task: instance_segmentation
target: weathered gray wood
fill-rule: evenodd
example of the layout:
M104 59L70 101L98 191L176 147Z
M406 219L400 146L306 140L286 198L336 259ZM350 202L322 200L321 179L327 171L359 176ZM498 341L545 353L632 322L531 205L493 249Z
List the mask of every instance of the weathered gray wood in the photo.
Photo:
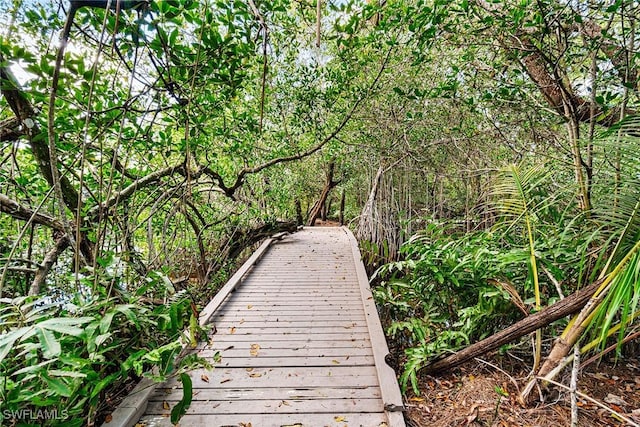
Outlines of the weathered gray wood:
M375 368L363 366L351 367L334 366L336 367L258 368L217 368L212 370L198 369L191 371L194 392L200 389L228 387L271 387L276 386L288 388L307 387L367 387L379 385ZM169 388L182 386L176 378L167 381L164 386Z
M275 310L265 306L255 306L250 308L244 305L227 305L226 307L219 312L225 314L237 312L246 313L246 314L257 313L261 314L265 312L272 313L272 316L276 317L281 314L293 314L298 313L303 314L307 313L314 314L332 314L338 319L341 313L349 314L359 314L363 313L363 309L359 307L339 306L325 307L327 306L315 306L311 305L305 308L299 307L294 307L280 306Z
M222 367L315 367L326 366L332 364L339 366L372 366L374 362L373 356L305 356L295 357L291 356L285 357L265 357L258 354L258 356L235 357L231 357L224 355L217 366Z
M330 299L325 295L319 296L310 295L306 297L291 298L283 295L283 299L279 301L274 300L260 301L256 298L241 298L233 299L228 302L229 306L226 303L220 310L226 310L230 307L243 306L242 309L247 309L246 305L251 305L255 307L264 306L271 306L275 304L284 305L291 305L290 302L297 302L300 306L311 307L321 307L325 304L340 304L349 306L355 308L359 308L359 298L352 298Z
M382 397L385 408L393 408L395 411L386 411L389 417L390 425L395 425L401 422L404 424L402 415L397 413L396 410L403 410L404 406L402 398L395 373L387 364L385 359L389 352L380 321L370 288L364 265L361 260L361 256L356 239L348 228L342 227L351 242L352 252L356 266L356 271L362 293L363 302L369 328L376 368L382 391Z
M323 334L319 333L313 334L274 334L252 335L243 334L223 335L216 335L214 342L222 343L247 342L251 342L259 344L270 341L294 341L300 343L300 345L313 341L349 341L353 342L362 341L369 341L369 334L365 332L363 333L345 333Z
M349 414L279 414L275 415L267 414L216 415L214 424L212 424L210 415L185 415L178 424L182 427L227 426L251 425L255 427L281 427L286 425L308 427L316 427L320 426L331 427L343 427L347 426L354 427L385 427L389 425L384 413L372 413L364 414L353 413ZM148 427L173 427L168 417L157 416L145 416L140 420Z
M384 408L380 399L362 399L350 398L346 399L298 400L294 399L262 400L254 400L249 404L245 401L193 401L190 407L189 413L194 415L199 414L264 414L321 413L339 413L346 414L356 412L382 412ZM150 415L170 415L170 409L166 409L163 401L150 401L146 413Z
M219 295L203 312L201 319L214 324L207 343L200 343L192 352L207 358L222 357L213 370L195 369L190 372L193 384L193 400L188 412L180 421L180 426L197 425L231 426L250 423L254 426L278 426L300 423L305 426L355 425L404 427L402 414L385 411L385 404L403 405L386 388L392 387L399 394L396 378L384 361L387 350L358 251L348 231L338 228L316 229L299 232L260 252L261 260L254 259L248 268L234 276L234 284L224 287L226 295ZM147 426L167 424L170 408L182 398L181 384L173 377L150 397L147 415L141 419Z
M318 348L267 348L261 347L258 349L253 349L249 346L244 346L244 348L239 348L235 347L227 350L201 350L197 352L198 356L212 359L217 351L223 358L252 356L252 352L257 353L259 357L267 358L282 357L342 357L367 356L372 356L372 351L371 347L341 347L328 348L324 347Z
M231 326L224 329L225 334L220 334L220 329L216 336L229 335L250 334L254 335L261 334L291 335L300 334L304 335L309 334L316 334L320 333L324 334L331 333L339 334L368 333L367 326L362 327L346 326L348 327L338 326L323 326L320 321L318 325L311 327L303 328L291 326L283 326L275 325L258 327L239 322L231 322ZM217 327L222 328L218 325Z
M340 388L336 387L294 388L271 387L261 388L225 388L221 387L213 389L199 389L193 397L193 400L205 401L223 401L240 400L244 401L273 399L284 400L294 399L299 400L347 399L370 398L380 398L380 391L378 387L365 387L361 388L351 387ZM149 400L173 402L180 400L182 397L182 391L177 389L157 388Z
M223 330L239 324L245 327L263 327L267 328L274 327L282 327L286 328L295 327L308 328L317 327L318 324L329 327L341 327L346 329L350 329L356 327L366 327L366 320L359 321L327 320L309 321L311 320L289 321L261 320L248 319L241 318L239 319L230 319L217 321L215 324L217 328Z
M268 348L287 349L320 348L371 348L371 343L368 339L354 342L349 340L345 341L317 341L313 340L301 343L293 341L270 341L258 343L262 349ZM223 351L226 349L250 348L253 343L251 341L237 342L229 342L213 341L209 343L199 343L194 351L205 349L211 350L216 349Z

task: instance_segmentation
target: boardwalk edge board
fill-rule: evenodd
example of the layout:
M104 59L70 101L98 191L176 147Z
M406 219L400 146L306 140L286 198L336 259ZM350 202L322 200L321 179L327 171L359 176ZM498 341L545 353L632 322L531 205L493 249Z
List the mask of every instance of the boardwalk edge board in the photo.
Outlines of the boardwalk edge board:
M148 378L143 378L110 415L111 415L110 422L104 422L101 427L130 427L136 425L146 410L149 400L157 385L159 384ZM287 232L275 234L275 235L265 240L261 245L233 276L229 280L210 302L201 312L199 318L199 322L201 326L207 324L216 310L233 290L241 283L243 278L262 257L270 246L276 241L280 240Z
M389 427L405 427L403 412L405 408L395 372L386 362L386 358L389 352L386 340L373 297L366 272L356 238L347 226L341 227L347 235L351 243L352 251L359 283L372 345L375 365L379 380L385 412L388 418Z

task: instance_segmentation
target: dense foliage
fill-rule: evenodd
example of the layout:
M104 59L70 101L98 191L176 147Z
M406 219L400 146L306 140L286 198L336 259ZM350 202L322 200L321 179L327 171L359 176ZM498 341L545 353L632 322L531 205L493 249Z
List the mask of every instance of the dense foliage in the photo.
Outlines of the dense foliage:
M561 333L569 348L555 348L543 360L541 330L536 333L532 365L543 376L565 362L568 350L577 342L601 350L614 334L620 344L633 334L640 295L638 264L640 249L637 36L637 4L631 2L483 1L192 1L41 1L0 0L0 405L0 409L59 408L81 423L94 424L107 394L154 365L165 376L176 372L171 362L183 329L195 340L198 312L245 254L262 237L318 211L353 226L362 244L365 261L380 281L375 293L391 335L406 349L407 361L402 379L417 388L417 371L444 353L475 342L594 282L602 286L577 319L545 330L546 337Z

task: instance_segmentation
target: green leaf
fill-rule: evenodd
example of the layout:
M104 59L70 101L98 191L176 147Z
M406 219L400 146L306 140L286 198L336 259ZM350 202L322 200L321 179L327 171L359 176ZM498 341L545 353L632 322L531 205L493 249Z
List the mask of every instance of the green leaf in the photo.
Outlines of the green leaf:
M94 320L92 317L82 317L78 318L62 317L45 320L45 321L38 323L38 327L73 336L79 336L83 333L84 329L77 327Z
M109 310L100 321L100 325L99 325L101 334L105 334L110 329L113 318L116 313L117 312L113 310Z
M126 318L138 328L140 328L140 324L137 316L131 308L135 308L135 306L131 304L126 304L128 305L120 305L116 307L116 311L120 312L126 316ZM106 331L101 331L104 332Z
M192 382L190 376L183 372L180 376L181 381L183 385L183 396L181 400L175 405L171 412L171 423L175 425L186 412L190 405L192 400Z
M23 337L27 332L32 331L32 327L23 327L16 329L9 332L0 336L0 363L12 349L15 342Z
M65 381L60 378L52 378L47 375L43 375L43 376L49 387L54 393L60 396L66 397L70 397L72 393L71 388L67 385Z
M61 354L61 349L60 342L56 338L53 332L49 330L41 328L39 325L36 329L39 341L40 342L43 355L46 359L51 359L56 357Z
M55 370L52 370L48 371L48 374L54 376L59 377L80 378L86 378L87 374L86 373L70 371L60 370L53 369Z
M110 333L106 333L100 335L95 338L95 344L97 347L101 345L111 337L113 335Z

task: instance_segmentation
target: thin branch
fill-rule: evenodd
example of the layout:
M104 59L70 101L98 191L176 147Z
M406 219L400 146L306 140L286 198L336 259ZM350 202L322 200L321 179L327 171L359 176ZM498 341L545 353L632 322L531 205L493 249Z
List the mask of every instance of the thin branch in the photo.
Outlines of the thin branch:
M579 391L576 391L576 394L582 398L591 402L600 407L624 421L630 425L636 427L640 427L640 425L629 418L596 400L585 394ZM537 377L538 380L547 382L556 386L570 391L570 388L563 384L543 377Z
M87 217L93 217L100 212L103 212L119 204L124 200L129 198L138 190L154 183L164 177L170 176L177 172L183 174L184 174L185 165L181 164L179 165L171 166L151 173L135 181L105 202L95 206L88 211Z
M363 101L375 88L387 65L393 47L388 49L376 76L367 89L364 95L359 97L336 128L316 145L301 153L294 155L273 159L262 164L250 168L246 167L241 170L237 176L236 180L232 186L228 187L221 185L221 187L229 197L232 197L236 190L242 186L246 175L258 173L263 170L281 163L285 163L302 159L312 155L322 149L325 145L336 137L342 130L350 120L353 115Z

